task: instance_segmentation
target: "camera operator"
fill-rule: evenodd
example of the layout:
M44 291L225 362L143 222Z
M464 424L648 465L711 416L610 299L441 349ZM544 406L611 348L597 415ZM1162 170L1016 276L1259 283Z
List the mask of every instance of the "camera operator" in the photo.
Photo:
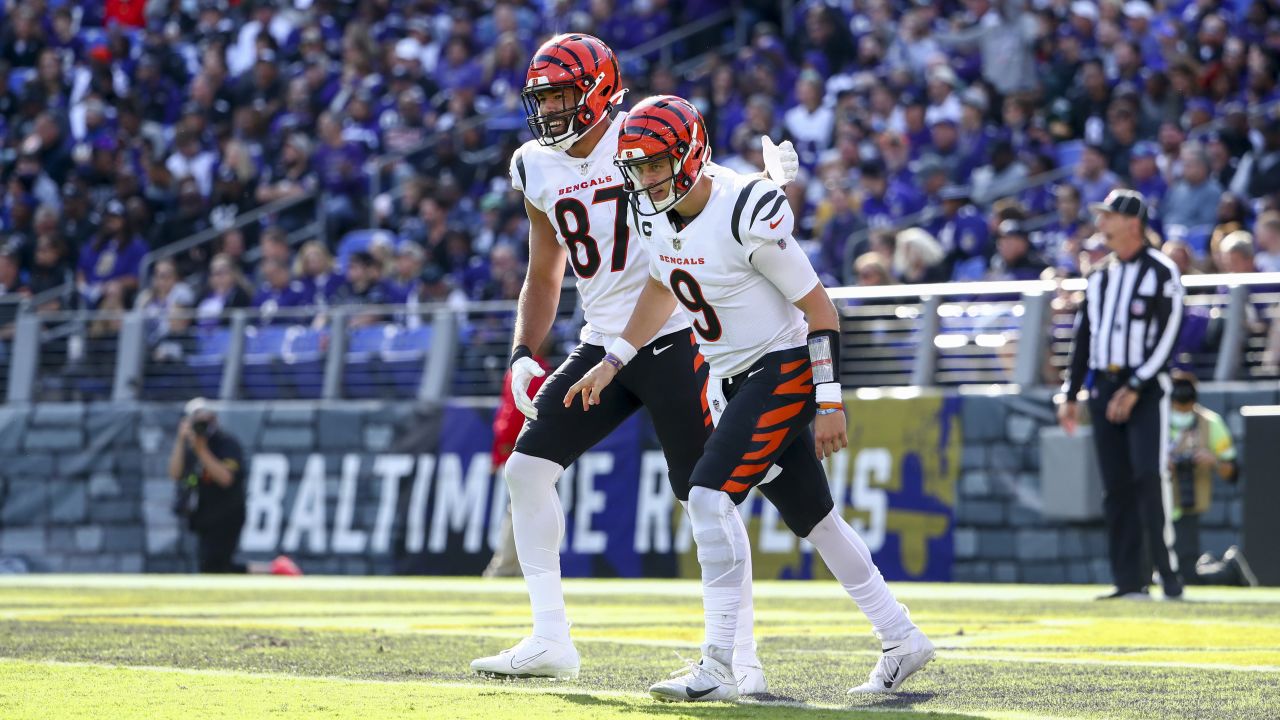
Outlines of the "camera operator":
M288 557L281 555L270 563L237 564L233 559L246 518L245 473L243 451L237 439L219 428L216 414L201 397L187 403L169 462L169 476L180 484L174 512L188 516L190 528L199 537L199 568L201 573L239 573L300 575L298 568ZM190 504L194 496L194 509Z
M1236 483L1238 476L1237 456L1230 433L1221 416L1198 403L1197 379L1190 373L1175 371L1172 376L1171 409L1169 420L1169 465L1174 501L1175 549L1184 583L1192 585L1236 585L1253 586L1258 583L1242 552L1235 546L1230 547L1219 561L1208 554L1200 555L1199 518L1211 505L1214 472L1225 481Z

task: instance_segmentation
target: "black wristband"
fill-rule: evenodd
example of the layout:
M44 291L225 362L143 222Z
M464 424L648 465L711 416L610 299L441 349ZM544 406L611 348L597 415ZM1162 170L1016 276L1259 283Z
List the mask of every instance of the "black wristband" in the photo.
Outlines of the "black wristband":
M1140 393L1145 384L1136 374L1130 376L1127 383L1127 387L1135 392Z
M832 330L821 330L810 333L807 337L813 375L813 381L815 385L825 382L840 382L840 335L838 331Z
M512 351L509 362L509 367L514 365L519 359L533 356L533 354L527 345L518 345Z

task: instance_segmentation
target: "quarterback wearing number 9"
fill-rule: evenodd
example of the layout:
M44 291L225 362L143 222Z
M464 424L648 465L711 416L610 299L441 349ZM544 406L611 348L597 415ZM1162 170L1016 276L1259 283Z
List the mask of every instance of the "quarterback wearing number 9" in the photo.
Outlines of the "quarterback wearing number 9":
M621 123L615 161L632 206L634 227L647 251L650 274L629 321L602 360L563 396L564 404L595 408L616 377L626 372L636 347L654 335L677 307L691 323L710 368L708 391L715 428L690 477L688 508L702 571L705 630L701 661L684 673L651 686L650 693L661 700L731 700L740 696L731 665L743 571L750 550L735 507L757 485L796 535L809 541L870 621L884 649L867 682L849 692L891 692L934 657L934 647L892 595L859 535L836 513L821 460L846 446L846 425L839 382L840 346L838 314L803 251L791 236L794 220L783 192L775 183L712 165L703 120L692 104L675 96L657 96L638 103Z
M565 522L555 484L565 469L641 407L648 409L666 458L671 488L683 503L688 496L688 479L710 433L711 420L704 396L707 369L685 318L671 307L644 338L635 338L632 365L607 392L601 393L591 413L559 403L567 389L600 360L622 330L648 278L648 259L629 231L621 171L612 163L619 130L626 118L619 105L624 94L614 53L603 42L587 34L553 36L537 50L529 66L523 97L533 138L514 153L510 167L513 187L523 193L530 224L529 268L519 299L511 360L512 391L515 403L528 419L504 468L511 500L514 541L533 610L533 633L508 650L472 661L472 670L487 676L573 678L579 673L579 656L572 643L561 584L559 551ZM530 400L528 390L531 378L544 373L529 351L543 344L555 318L566 260L575 273L585 321L580 344ZM743 694L766 692L767 688L753 639L749 572L742 576L739 630L734 661ZM787 142L778 148L767 148L770 166L785 174L776 181L793 179L799 163Z

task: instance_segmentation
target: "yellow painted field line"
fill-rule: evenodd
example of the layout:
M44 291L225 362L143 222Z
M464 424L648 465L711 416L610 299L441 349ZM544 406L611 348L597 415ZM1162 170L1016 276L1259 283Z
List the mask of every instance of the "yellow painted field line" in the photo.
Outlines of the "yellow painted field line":
M379 577L310 576L299 578L284 578L264 576L218 577L187 575L150 575L26 575L0 576L0 590L49 588L100 589L278 590L283 591L395 591L458 592L474 595L525 594L525 586L521 579L480 580L475 578L439 577ZM972 600L985 602L1027 600L1092 604L1094 596L1105 588L1091 585L1048 586L941 583L891 583L896 595L904 599ZM695 580L566 579L566 594L573 596L615 596L624 595L698 597L701 589ZM756 583L756 597L803 598L819 599L846 596L835 581L781 581L763 580ZM1280 603L1280 589L1193 588L1187 602Z

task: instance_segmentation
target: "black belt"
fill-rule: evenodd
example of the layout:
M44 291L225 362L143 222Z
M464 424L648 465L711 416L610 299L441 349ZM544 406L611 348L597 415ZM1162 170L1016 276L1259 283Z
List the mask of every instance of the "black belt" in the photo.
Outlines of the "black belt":
M1116 365L1112 365L1105 368L1095 369L1095 373L1099 376L1117 383L1123 383L1127 381L1132 373L1132 369L1121 367Z

